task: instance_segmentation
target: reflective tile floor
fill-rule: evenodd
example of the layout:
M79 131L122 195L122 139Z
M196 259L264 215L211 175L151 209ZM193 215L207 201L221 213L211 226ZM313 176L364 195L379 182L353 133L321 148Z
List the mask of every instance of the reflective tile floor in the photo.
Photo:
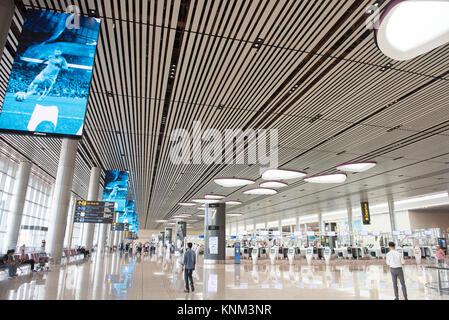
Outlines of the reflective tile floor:
M261 264L254 266L250 264L229 264L204 267L200 264L194 274L195 292L184 293L183 278L181 273L177 272L177 263L164 261L156 256L131 257L127 255L121 256L117 253L107 253L97 263L95 257L88 261L79 261L67 266L53 267L50 272L26 273L13 279L8 279L4 272L0 273L0 300L41 299L51 300L60 299L75 300L91 299L182 299L223 299L227 300L252 299L315 299L319 300L334 299L366 299L376 300L381 299L390 300L394 298L390 273L387 267L380 265L359 266L355 265L319 266L298 266ZM421 266L407 265L404 269L409 299L449 299L448 295L442 295L424 286L427 277Z

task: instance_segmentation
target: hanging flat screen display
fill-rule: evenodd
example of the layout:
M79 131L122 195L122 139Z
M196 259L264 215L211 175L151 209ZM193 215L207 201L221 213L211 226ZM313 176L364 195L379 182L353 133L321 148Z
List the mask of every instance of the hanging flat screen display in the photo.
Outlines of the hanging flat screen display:
M128 186L129 173L126 171L105 171L105 184L103 194L103 201L115 202L115 211L119 212L123 212L125 211ZM124 221L117 221L121 223Z
M49 11L27 10L21 35L18 42L18 46L0 116L0 130L15 133L23 133L39 135L58 135L80 137L82 136L97 43L100 25L100 19L89 17L77 16Z

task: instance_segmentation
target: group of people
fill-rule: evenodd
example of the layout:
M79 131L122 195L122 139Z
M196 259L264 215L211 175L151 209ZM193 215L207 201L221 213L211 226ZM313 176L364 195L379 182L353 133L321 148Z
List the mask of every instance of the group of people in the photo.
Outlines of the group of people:
M79 246L77 249L77 253L79 254L83 254L84 258L86 258L90 256L90 251L88 250L83 246Z
M17 270L20 265L25 265L29 264L32 272L36 272L35 267L35 261L31 259L27 259L27 257L25 254L25 244L20 247L20 254L19 259L15 259L15 250L13 249L8 250L7 252L2 258L0 262L0 266L4 267L4 268L8 269L8 273L9 277L13 277L17 276Z
M140 242L137 242L139 243L132 241L134 242L127 242L125 245L122 241L119 246L119 250L121 254L126 253L131 254L132 256L133 252L137 255L141 256L142 254L142 252L147 252L147 246L142 246L144 245Z

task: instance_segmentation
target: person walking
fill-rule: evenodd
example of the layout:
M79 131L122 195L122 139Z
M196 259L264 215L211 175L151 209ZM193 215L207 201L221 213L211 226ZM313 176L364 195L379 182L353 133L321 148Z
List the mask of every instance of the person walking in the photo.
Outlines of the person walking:
M394 242L389 242L389 246L390 250L386 256L386 264L390 266L390 271L392 276L393 286L395 296L395 300L399 300L397 280L399 278L403 294L405 300L408 300L407 296L407 292L402 265L404 265L404 260L402 255L396 250Z
M192 274L195 269L196 261L196 255L194 251L192 249L192 243L188 243L187 246L187 250L185 251L182 265L184 270L185 289L184 292L188 293L190 292L189 287L189 281L192 292L194 292L194 286Z
M436 248L436 258L439 264L440 264L444 263L445 255L444 251L443 251L439 245L437 245Z

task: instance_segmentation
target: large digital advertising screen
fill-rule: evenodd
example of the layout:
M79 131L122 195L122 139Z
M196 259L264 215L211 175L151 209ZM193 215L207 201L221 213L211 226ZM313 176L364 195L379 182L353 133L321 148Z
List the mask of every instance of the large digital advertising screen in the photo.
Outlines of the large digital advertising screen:
M115 212L121 212L125 211L126 201L128 186L129 172L125 171L111 171L105 171L105 184L103 194L103 201L110 202L115 202Z
M134 200L126 200L125 205L123 212L120 212L119 215L118 222L121 223L128 223L130 226L133 219L134 209L134 204L135 204Z
M21 36L18 41L18 46L0 116L0 131L41 135L58 135L78 137L82 136L92 74L100 25L100 19L89 17L77 16L49 11L29 10L26 14Z
M136 211L135 210L135 201L133 200L126 200L126 203L124 212L120 212L119 214L119 218L118 219L119 223L128 223L129 225L129 231L137 233L138 231L138 215Z

